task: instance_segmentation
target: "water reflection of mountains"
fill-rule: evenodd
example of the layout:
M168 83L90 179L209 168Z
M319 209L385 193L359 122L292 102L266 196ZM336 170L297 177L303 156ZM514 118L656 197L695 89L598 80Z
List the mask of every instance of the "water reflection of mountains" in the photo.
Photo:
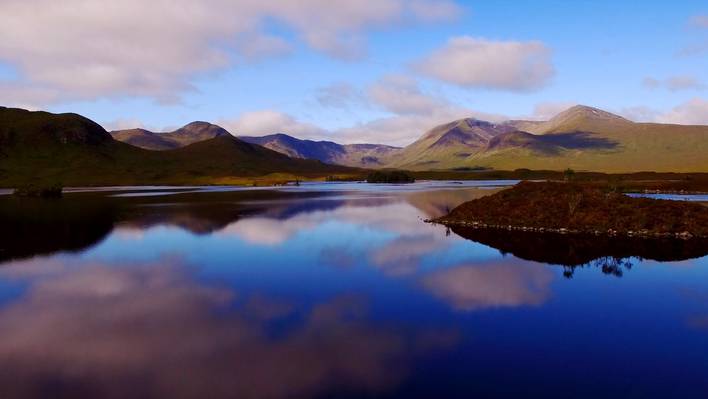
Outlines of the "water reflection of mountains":
M606 274L621 276L624 270L632 267L632 258L637 258L667 262L698 258L708 255L708 240L648 239L621 237L549 234L489 229L479 229L460 227L453 227L451 231L462 237L494 248L505 254L510 254L521 259L563 266L567 277L571 277L576 267L594 266L599 267Z
M437 217L463 202L484 194L478 190L453 190L409 193L402 197L386 195L372 196L331 192L275 191L255 191L183 193L165 196L107 197L105 193L73 193L60 200L19 199L8 196L0 196L0 262L64 251L80 251L98 243L110 234L115 227L141 229L160 225L175 226L199 235L216 232L245 217L257 216L275 220L288 220L298 215L319 211L331 211L344 206L376 207L403 200L418 209L428 217ZM454 228L454 232L461 236L523 259L565 266L567 274L571 275L574 267L591 264L601 267L604 273L619 275L631 264L627 259L634 257L664 261L674 261L701 257L708 254L707 241L651 240L634 240L622 238L565 236Z
M334 208L342 205L343 201L324 200L328 194L308 192L292 193L265 191L181 194L169 196L141 197L106 197L104 193L87 193L67 195L65 199L53 200L18 198L10 196L0 197L0 262L65 251L71 252L80 251L101 241L117 227L144 229L159 225L177 226L194 234L208 234L219 230L245 216L256 214L261 214L280 219L313 209ZM291 201L295 199L312 198L318 196L318 201Z

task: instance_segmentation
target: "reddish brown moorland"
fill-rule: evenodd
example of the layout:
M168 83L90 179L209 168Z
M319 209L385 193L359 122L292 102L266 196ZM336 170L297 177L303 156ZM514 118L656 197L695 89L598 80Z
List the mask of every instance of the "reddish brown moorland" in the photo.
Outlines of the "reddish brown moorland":
M699 237L708 237L708 207L694 203L643 198L633 198L609 189L573 183L551 182L521 182L513 187L495 194L464 203L434 222L450 225L459 225L477 227L506 228L536 231L545 231L569 233L620 234L643 236L678 236L682 238Z

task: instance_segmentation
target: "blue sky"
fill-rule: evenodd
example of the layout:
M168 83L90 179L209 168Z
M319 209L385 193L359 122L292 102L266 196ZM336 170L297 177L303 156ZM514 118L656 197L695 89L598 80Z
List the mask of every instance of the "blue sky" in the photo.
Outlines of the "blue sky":
M62 7L48 0L6 0L0 8L0 104L61 112L79 112L111 129L141 126L157 130L170 129L197 119L225 125L232 133L257 135L283 131L300 137L351 142L379 142L405 145L436 124L467 116L496 120L508 118L546 118L577 102L609 110L636 120L708 125L708 5L703 1L477 1L383 0L340 3L320 0L281 0L262 5L252 0L157 1L150 4L136 0L113 2L70 0Z

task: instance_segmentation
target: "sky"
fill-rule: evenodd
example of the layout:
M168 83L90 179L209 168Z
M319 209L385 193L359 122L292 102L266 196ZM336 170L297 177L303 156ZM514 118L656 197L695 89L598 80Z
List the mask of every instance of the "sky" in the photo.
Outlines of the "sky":
M218 124L236 135L261 135L282 132L303 138L351 143L409 144L435 125L466 117L497 121L508 119L547 119L571 105L583 104L605 109L636 121L708 125L708 3L703 1L507 0L486 1L438 0L150 0L0 0L0 105L55 112L75 112L91 118L109 130L139 127L166 132L198 119Z

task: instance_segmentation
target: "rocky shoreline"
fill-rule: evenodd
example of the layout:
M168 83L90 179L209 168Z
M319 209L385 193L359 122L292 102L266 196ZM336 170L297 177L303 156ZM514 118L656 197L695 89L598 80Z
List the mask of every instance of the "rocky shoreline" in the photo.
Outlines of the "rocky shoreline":
M557 228L547 227L534 227L514 225L504 225L490 224L478 221L461 221L449 220L441 221L437 219L425 219L424 222L434 224L444 225L448 227L455 226L477 229L491 229L543 233L587 235L616 237L614 236L624 236L632 238L674 238L686 240L693 238L708 238L708 235L697 235L688 231L678 232L652 232L647 229L622 231L611 229L606 230L588 229Z

